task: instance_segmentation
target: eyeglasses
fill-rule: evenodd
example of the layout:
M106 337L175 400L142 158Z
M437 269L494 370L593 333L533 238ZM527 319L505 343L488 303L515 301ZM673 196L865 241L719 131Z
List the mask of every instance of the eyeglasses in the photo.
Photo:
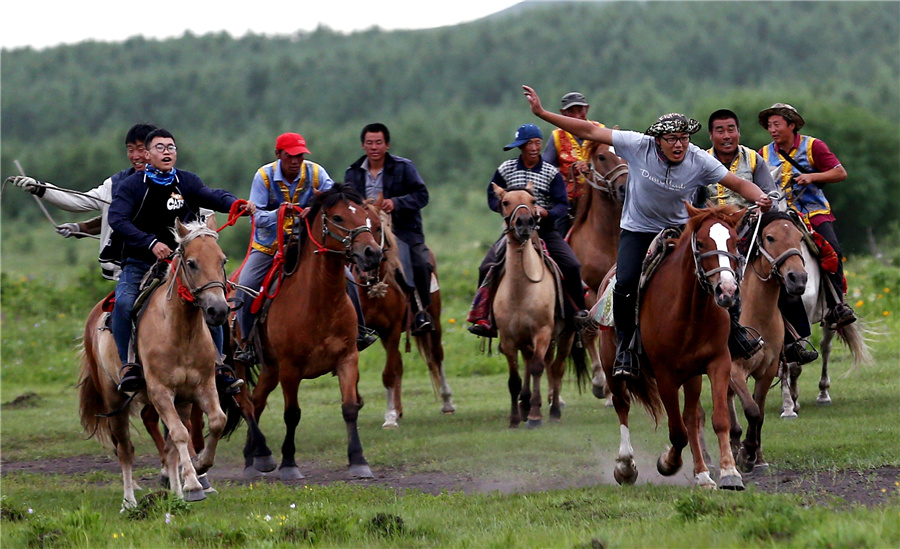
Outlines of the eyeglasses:
M690 136L684 136L680 137L661 137L662 140L671 145L673 145L680 141L683 144L688 144L690 141Z
M173 153L177 151L176 145L172 144L167 145L163 144L155 144L154 149L158 152L168 152Z

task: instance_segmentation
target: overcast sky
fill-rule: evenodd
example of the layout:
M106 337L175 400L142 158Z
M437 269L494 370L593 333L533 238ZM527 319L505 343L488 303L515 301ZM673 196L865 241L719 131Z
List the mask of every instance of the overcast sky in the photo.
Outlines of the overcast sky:
M121 41L136 35L161 39L181 36L187 29L198 35L225 30L235 37L241 37L248 32L270 35L287 35L299 30L313 30L321 23L336 31L349 32L377 26L385 30L431 28L475 20L514 5L521 0L453 0L446 2L432 2L425 0L224 0L4 0L0 9L0 47L11 48L29 46L40 48L62 44L73 44L86 40Z

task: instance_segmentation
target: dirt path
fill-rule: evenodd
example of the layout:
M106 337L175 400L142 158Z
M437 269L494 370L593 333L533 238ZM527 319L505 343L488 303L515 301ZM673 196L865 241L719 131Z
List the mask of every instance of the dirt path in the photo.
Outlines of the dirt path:
M533 478L515 480L486 478L473 475L453 475L440 472L423 472L411 473L401 468L372 468L375 478L370 480L349 480L344 469L339 470L306 462L301 469L306 478L295 482L300 485L323 485L341 481L364 485L386 486L401 491L410 489L438 495L442 490L472 493L500 493L532 492L613 483L611 478L583 478L579 479ZM808 501L824 505L857 504L876 506L896 499L899 492L900 468L887 467L866 471L844 471L824 473L776 470L770 467L766 472L755 472L744 477L745 485L755 485L757 490L772 493L802 493ZM97 471L116 473L120 471L118 462L109 457L83 456L71 458L13 462L0 460L0 472L5 475L23 472L47 474L82 475ZM253 482L278 482L277 472L270 473L267 478L252 480L245 478L241 464L218 464L209 474L212 483L227 481L243 484ZM688 484L687 476L660 477L653 472L650 478L640 481L661 484ZM136 468L143 469L156 466L155 458L141 457L136 462ZM143 476L138 481L147 488L153 487L158 480L153 476ZM641 471L651 470L645 465Z

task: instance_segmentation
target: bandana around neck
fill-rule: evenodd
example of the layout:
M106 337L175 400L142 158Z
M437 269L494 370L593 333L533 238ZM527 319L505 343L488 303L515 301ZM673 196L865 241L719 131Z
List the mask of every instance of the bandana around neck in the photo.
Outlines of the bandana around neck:
M145 171L147 177L155 183L161 185L167 185L173 182L177 171L174 167L170 172L164 172L148 164L146 164Z

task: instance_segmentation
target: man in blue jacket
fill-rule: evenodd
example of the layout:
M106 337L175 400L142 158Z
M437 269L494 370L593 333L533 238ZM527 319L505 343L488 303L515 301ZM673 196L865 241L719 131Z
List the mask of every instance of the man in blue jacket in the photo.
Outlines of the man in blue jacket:
M364 127L360 135L364 155L351 165L345 173L345 183L352 185L366 198L377 198L380 193L384 197L383 210L391 214L393 230L398 241L398 247L404 267L404 278L409 285L409 271L412 270L412 285L409 289L413 295L410 301L416 310L413 325L413 334L416 335L434 330L433 320L426 309L431 303L431 284L432 268L424 236L420 210L428 204L429 194L423 180L410 160L389 154L390 132L383 123L372 123Z
M116 287L114 309L112 315L112 332L122 364L121 379L117 389L127 392L139 391L144 384L141 366L128 360L129 345L132 333L131 314L143 277L156 261L168 258L176 247L175 238L171 231L176 219L185 222L196 220L200 207L222 212L229 212L237 197L226 191L207 188L196 174L176 169L177 149L173 135L165 129L157 129L146 136L147 163L144 171L135 173L123 180L114 188L113 199L108 212L108 221L114 233L109 247L121 250L121 274ZM235 378L223 365L217 365L217 384L221 390L234 394L244 382ZM210 329L220 356L222 352L223 332L221 326ZM248 203L246 207L251 214L255 211L254 204Z

